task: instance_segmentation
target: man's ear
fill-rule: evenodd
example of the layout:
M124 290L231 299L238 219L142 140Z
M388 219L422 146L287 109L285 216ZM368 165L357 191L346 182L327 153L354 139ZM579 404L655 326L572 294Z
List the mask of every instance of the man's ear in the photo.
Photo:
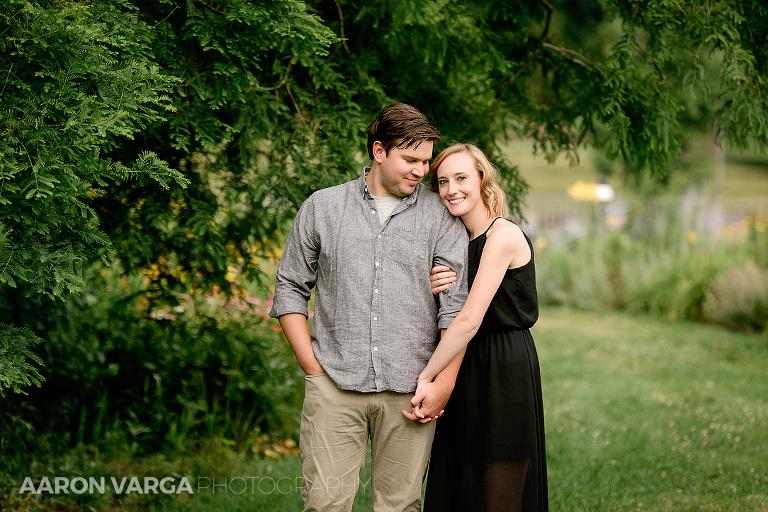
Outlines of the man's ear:
M386 151L383 145L380 141L375 141L372 146L373 160L378 163L381 164L386 156Z

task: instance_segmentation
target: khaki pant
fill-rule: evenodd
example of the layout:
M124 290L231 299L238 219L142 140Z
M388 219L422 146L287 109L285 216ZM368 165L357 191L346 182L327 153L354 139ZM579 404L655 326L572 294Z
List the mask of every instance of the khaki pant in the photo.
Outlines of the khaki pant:
M412 422L403 416L402 409L410 410L411 394L390 392L364 393L340 390L326 374L306 376L300 435L300 447L304 479L301 492L306 511L350 511L359 486L372 486L374 512L420 511L421 490L435 429L435 422L423 424ZM371 482L360 482L359 475L364 465L369 436L371 440L372 466Z

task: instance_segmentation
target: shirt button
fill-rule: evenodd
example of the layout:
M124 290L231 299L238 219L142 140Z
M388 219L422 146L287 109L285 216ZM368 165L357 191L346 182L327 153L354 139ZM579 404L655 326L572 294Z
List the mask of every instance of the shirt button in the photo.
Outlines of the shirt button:
M374 347L373 350L374 351L378 351L378 347Z
M378 294L379 293L378 289L375 289L374 292L376 294Z
M373 319L375 321L379 320L378 319L378 317L374 316Z
M378 237L380 240L382 238L382 234L379 234Z
M376 214L375 210L371 210L371 214L375 214L374 215Z
M379 262L375 262L375 266L378 267L379 267Z

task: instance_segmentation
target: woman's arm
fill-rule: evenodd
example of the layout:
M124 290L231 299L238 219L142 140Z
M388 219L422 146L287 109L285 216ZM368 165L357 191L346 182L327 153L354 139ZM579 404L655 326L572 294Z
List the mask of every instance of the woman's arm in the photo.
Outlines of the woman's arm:
M417 386L417 392L412 402L415 406L419 404L419 389L428 383L462 351L478 330L489 305L510 265L516 267L526 263L530 258L530 249L520 228L510 222L503 222L489 231L477 273L464 306L448 328L419 378Z
M424 423L435 420L442 415L452 393L465 351L464 349L437 375L435 379L422 389L423 393L419 404L420 416L416 416L412 410L403 410L403 413L409 420ZM442 330L441 335L442 336L445 330Z

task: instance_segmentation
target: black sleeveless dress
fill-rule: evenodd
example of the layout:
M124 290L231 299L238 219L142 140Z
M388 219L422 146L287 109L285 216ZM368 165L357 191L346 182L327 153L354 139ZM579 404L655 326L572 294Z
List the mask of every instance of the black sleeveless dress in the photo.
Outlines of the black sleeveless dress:
M531 260L522 267L508 270L484 317L481 328L469 344L451 397L443 416L438 420L429 466L424 511L466 511L499 510L497 503L505 493L507 463L529 459L521 510L528 512L548 511L548 500L543 411L539 361L530 331L538 317L538 307L532 244L526 235L531 251ZM468 261L470 287L476 275L486 238L484 233L469 242Z

